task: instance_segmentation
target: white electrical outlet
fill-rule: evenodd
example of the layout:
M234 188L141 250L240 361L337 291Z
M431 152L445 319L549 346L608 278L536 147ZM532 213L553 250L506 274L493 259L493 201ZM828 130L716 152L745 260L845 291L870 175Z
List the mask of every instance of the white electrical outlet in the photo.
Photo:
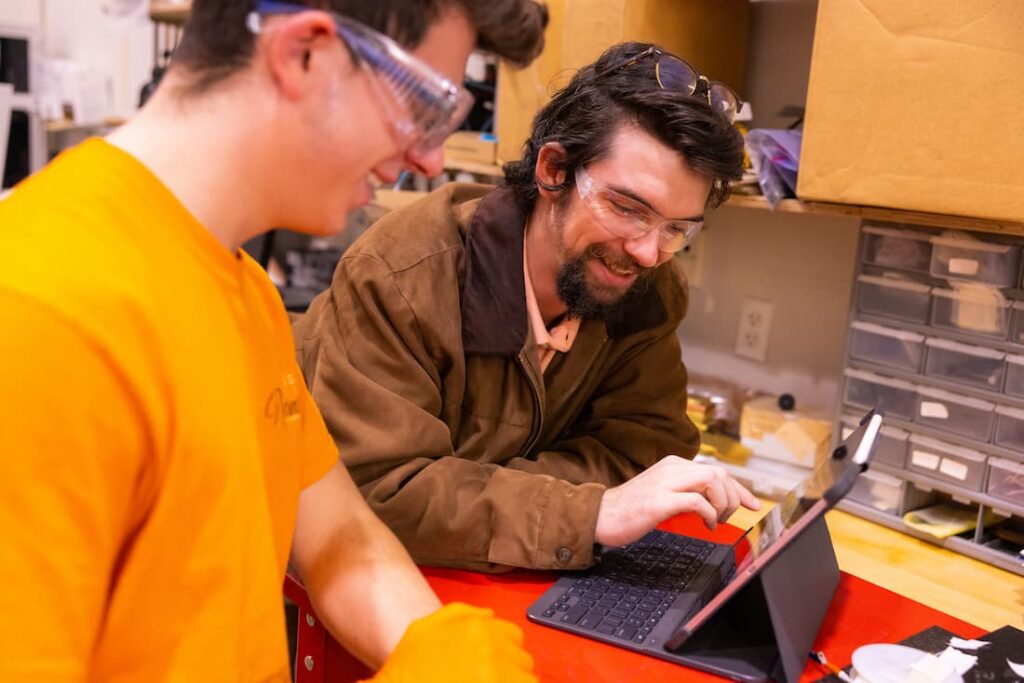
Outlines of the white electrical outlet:
M773 312L773 303L765 301L746 298L742 304L735 351L738 355L762 362L766 360L769 337Z

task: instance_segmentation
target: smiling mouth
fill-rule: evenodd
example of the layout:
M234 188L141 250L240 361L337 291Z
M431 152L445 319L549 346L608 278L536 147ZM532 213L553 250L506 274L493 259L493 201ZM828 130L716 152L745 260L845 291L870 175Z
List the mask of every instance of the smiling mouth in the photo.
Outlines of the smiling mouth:
M624 259L616 259L603 255L597 254L593 257L599 262L613 275L619 278L633 278L637 275L638 271L634 264L626 263Z
M626 267L621 264L614 263L604 259L600 260L610 272L621 277L631 277L635 275L636 271L634 268Z

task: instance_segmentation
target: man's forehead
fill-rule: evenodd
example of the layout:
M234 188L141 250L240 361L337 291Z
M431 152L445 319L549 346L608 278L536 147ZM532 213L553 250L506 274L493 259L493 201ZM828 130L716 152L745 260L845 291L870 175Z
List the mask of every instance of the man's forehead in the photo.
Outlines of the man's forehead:
M666 145L649 133L634 125L625 125L616 130L610 141L607 154L589 167L592 175L612 189L643 202L663 216L671 218L685 218L701 215L711 186L711 179L696 172L687 163L682 154Z
M681 170L687 164L681 154L663 143L650 133L634 125L622 125L612 135L605 158L611 165L616 167L651 166L668 169L675 167Z

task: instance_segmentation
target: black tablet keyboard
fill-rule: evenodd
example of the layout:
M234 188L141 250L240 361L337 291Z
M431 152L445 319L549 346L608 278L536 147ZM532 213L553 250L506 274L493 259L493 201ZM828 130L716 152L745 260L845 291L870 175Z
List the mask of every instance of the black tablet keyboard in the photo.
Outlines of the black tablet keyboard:
M655 530L630 545L605 551L599 564L581 575L542 615L548 619L641 644L681 592L687 588L715 548L714 544L692 538Z

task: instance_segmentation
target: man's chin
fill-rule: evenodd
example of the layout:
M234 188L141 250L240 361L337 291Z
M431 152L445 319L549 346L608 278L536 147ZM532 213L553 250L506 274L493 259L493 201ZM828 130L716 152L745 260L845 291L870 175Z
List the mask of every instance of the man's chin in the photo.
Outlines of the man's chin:
M636 285L635 279L630 285L623 287L616 287L591 281L587 282L587 294L592 301L602 307L613 307L622 302L630 291Z

